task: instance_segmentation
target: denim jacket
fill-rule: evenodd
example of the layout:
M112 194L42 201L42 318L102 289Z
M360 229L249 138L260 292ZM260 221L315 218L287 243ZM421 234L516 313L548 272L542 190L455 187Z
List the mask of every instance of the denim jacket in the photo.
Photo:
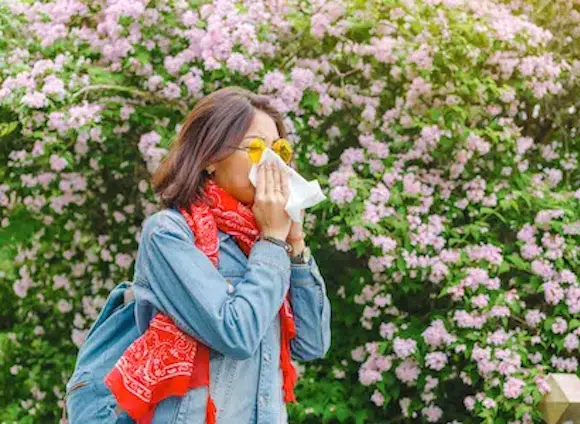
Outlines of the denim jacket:
M280 369L280 326L278 313L288 289L298 335L291 341L292 360L308 361L323 357L330 347L330 303L327 296L325 284L314 258L306 265L293 265L283 248L268 241L258 240L247 257L229 234L219 231L219 264L217 269L205 254L194 245L194 236L180 212L172 208L167 208L152 215L144 222L134 275L135 315L138 332L143 333L147 328L150 320L159 310L168 314L181 329L210 347L210 391L217 408L217 423L222 424L274 424L287 422L286 408L283 401L282 376ZM206 403L207 387L191 389L185 396L167 398L157 406L153 423L199 424L204 422Z

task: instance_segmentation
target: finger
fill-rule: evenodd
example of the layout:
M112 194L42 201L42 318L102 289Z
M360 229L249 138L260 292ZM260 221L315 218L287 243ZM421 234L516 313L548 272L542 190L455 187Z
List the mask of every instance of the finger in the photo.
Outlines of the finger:
M288 170L283 168L281 174L280 172L281 178L280 187L285 197L288 197L290 193L289 174Z
M258 166L258 174L256 188L256 195L262 197L264 197L266 193L266 179L265 168L264 164L262 164Z
M282 189L281 182L281 169L278 164L274 164L273 168L274 184L274 192L278 194L281 193Z
M270 198L274 196L275 195L274 188L274 175L273 173L274 171L271 164L267 164L266 167L266 171L265 175L266 181L266 195L270 197Z

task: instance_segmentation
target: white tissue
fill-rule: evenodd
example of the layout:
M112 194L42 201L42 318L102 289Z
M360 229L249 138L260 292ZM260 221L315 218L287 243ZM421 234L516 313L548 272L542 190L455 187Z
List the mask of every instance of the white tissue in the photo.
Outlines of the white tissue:
M308 181L305 179L293 169L284 163L284 161L272 150L267 147L262 154L259 164L266 163L276 162L287 169L289 174L289 182L290 194L285 209L293 221L300 223L302 220L301 210L311 207L326 199L326 197L323 193L317 180ZM249 178L251 183L256 187L257 175L257 165L253 165L249 173Z

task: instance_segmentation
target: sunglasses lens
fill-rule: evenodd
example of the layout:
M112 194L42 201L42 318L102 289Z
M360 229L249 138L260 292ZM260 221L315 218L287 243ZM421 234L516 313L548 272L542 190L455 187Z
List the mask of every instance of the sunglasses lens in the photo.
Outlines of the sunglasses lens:
M286 164L290 163L292 159L293 151L289 141L283 138L280 138L273 143L272 150L275 152L281 157Z
M248 151L248 154L252 163L258 164L261 158L262 154L266 147L264 140L257 138L251 140Z
M272 150L287 164L291 162L293 154L293 150L288 140L282 138L275 141L272 146ZM260 162L261 157L263 153L266 148L266 143L263 139L256 137L251 140L249 145L247 149L248 154L252 163L257 164Z

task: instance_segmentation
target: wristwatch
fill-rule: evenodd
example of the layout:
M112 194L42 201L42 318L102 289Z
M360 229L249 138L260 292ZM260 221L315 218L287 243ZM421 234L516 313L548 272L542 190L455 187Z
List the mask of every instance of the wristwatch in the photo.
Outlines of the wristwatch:
M305 245L305 247L301 253L290 258L292 264L301 264L299 265L308 264L310 261L311 255L311 251L309 247Z

